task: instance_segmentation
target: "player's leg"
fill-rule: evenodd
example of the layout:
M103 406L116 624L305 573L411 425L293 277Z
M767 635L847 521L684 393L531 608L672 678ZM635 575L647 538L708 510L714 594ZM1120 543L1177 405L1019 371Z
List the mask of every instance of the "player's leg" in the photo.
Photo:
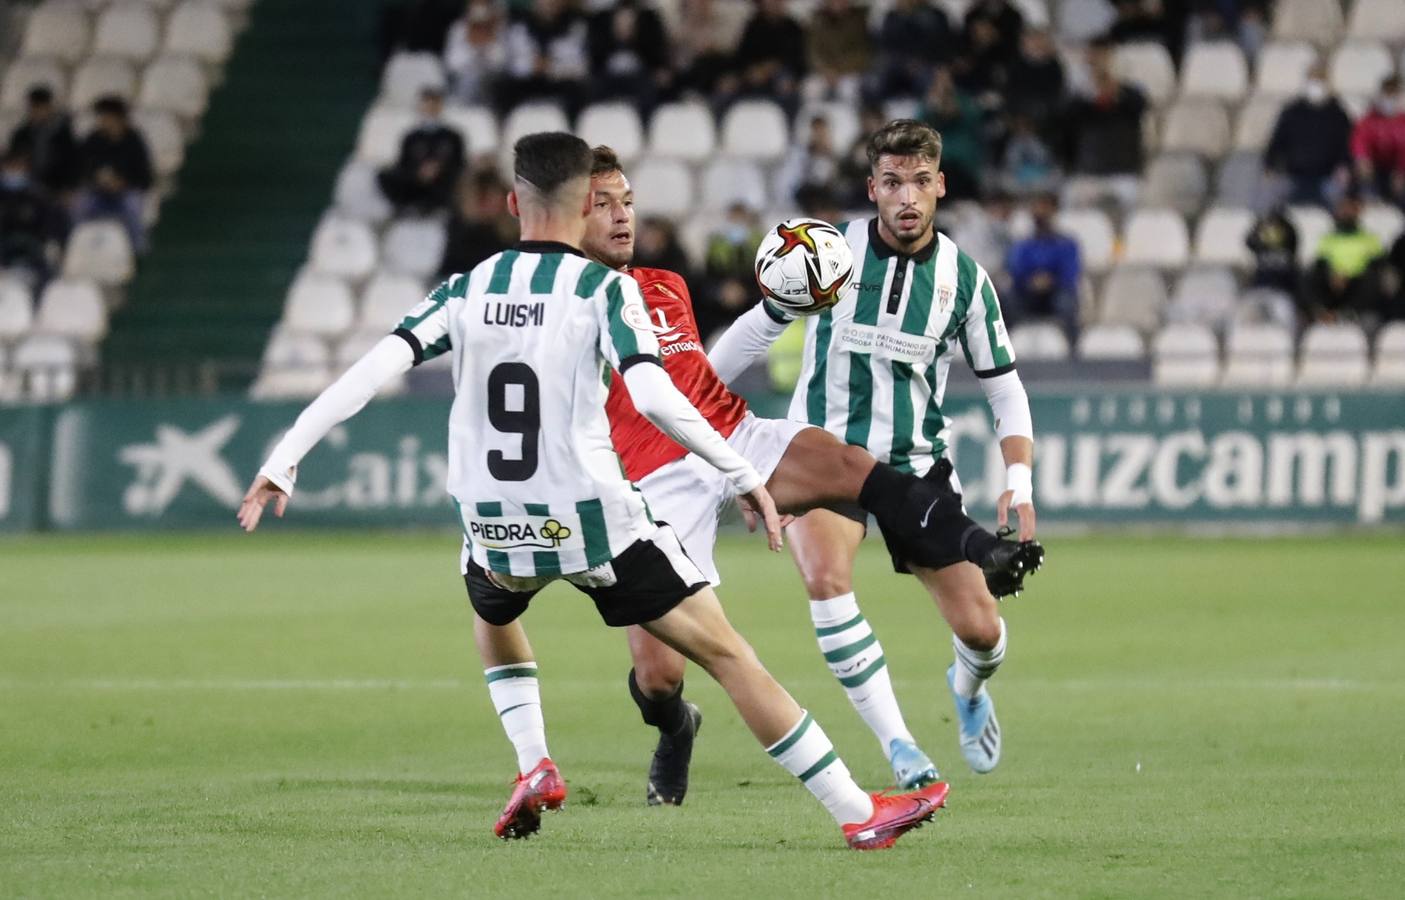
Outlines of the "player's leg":
M854 563L866 526L855 519L826 510L814 510L792 523L787 530L788 543L810 598L809 608L821 654L853 706L877 738L894 771L898 785L905 788L936 781L939 777L936 767L918 747L900 712L882 646L860 610L851 582Z
M646 787L646 802L650 805L681 805L686 794L694 739L701 725L702 717L699 707L683 698L683 680L686 664L684 657L639 626L630 626L626 630L633 665L628 675L628 687L645 723L657 729L659 733Z

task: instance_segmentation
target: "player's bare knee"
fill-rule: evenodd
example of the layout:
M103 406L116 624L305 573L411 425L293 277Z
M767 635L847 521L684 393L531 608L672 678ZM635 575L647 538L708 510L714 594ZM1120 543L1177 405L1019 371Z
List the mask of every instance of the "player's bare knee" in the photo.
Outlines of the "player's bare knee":
M983 651L994 649L999 642L1001 634L1000 618L992 600L988 609L985 604L978 601L965 607L962 615L955 617L956 621L952 622L953 633L968 647L974 650Z
M641 692L647 697L654 699L669 697L677 691L683 680L685 669L684 659L676 654L643 654L635 656L633 660L636 682Z
M846 568L827 561L818 565L806 566L802 574L808 596L814 600L826 600L852 592L852 575Z

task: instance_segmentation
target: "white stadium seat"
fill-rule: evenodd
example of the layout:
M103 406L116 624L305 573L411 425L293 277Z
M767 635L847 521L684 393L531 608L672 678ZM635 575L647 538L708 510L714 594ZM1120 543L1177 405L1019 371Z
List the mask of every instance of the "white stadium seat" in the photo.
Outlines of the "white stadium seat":
M377 263L377 248L375 235L366 223L336 216L327 216L319 225L313 237L310 258L312 268L320 273L348 280L360 280L371 274Z
M427 87L444 90L447 80L442 61L436 54L424 52L418 53L401 53L394 55L387 64L382 77L380 102L412 110L417 104L421 91Z
M497 118L489 108L482 106L446 105L443 117L447 125L457 129L465 140L468 153L472 155L493 154L500 149L499 129Z
M1308 41L1322 47L1333 46L1340 40L1344 25L1341 7L1338 0L1278 0L1273 13L1272 34L1276 39Z
M1371 379L1373 385L1398 387L1405 386L1405 322L1391 322L1382 327L1377 334L1375 344L1375 363Z
M138 109L133 114L134 125L145 139L151 152L153 165L158 175L167 176L174 174L184 162L185 140L180 127L173 114L164 110Z
M1144 182L1140 200L1147 205L1171 207L1186 215L1191 215L1199 211L1208 191L1208 179L1203 164L1197 156L1190 154L1166 154L1153 159L1145 171Z
M1347 36L1355 39L1378 40L1396 44L1405 43L1405 4L1400 0L1355 0L1351 7L1347 28Z
M33 300L29 287L19 280L0 276L0 342L12 340L23 335L31 329L33 318Z
M808 135L811 121L817 116L825 118L829 124L832 146L841 154L861 136L861 124L857 108L854 104L840 101L833 102L814 102L806 104L796 116L793 133L797 143L806 139Z
M1215 179L1215 201L1218 205L1258 209L1264 196L1267 182L1260 151L1238 151L1221 160Z
M1298 256L1300 264L1309 265L1316 257L1318 247L1321 241L1333 228L1332 216L1324 209L1316 206L1293 206L1288 209L1288 216L1298 233Z
M507 116L503 124L501 138L501 148L503 153L510 154L513 146L518 139L528 134L545 131L570 131L570 125L565 113L560 106L548 103L529 103L514 108Z
M444 227L438 222L430 219L403 219L394 223L384 235L382 246L382 258L384 267L388 271L427 280L437 272L443 257L446 238Z
M722 157L712 162L702 172L700 181L701 207L710 210L722 210L735 203L741 203L755 211L769 206L769 194L764 173L756 163L746 160Z
M26 398L38 402L60 401L71 397L77 386L78 351L70 340L58 335L35 333L22 340L15 349L11 366L24 385Z
M1237 44L1226 40L1195 43L1188 48L1182 63L1181 94L1190 97L1206 97L1231 102L1239 101L1247 92L1249 80L1248 66L1243 52Z
M1296 96L1301 93L1311 67L1318 57L1318 51L1312 44L1302 41L1271 42L1261 49L1257 62L1256 86L1259 93L1284 97Z
M1315 324L1308 327L1303 335L1301 346L1301 360L1297 381L1300 386L1356 387L1365 383L1370 372L1367 337L1358 325L1352 323L1332 324Z
M649 157L670 157L699 163L711 157L716 150L716 130L712 113L705 105L695 102L663 104L656 109L649 126Z
M1198 99L1177 101L1168 111L1161 136L1161 150L1168 152L1189 152L1212 158L1220 158L1230 147L1231 134L1229 120L1225 109L1218 101Z
M681 161L663 158L651 158L644 161L630 173L630 179L635 191L637 209L642 216L651 214L673 217L680 217L693 211L695 203L693 177L690 168Z
M1078 340L1077 349L1078 356L1085 360L1116 361L1128 360L1133 361L1142 360L1146 355L1146 348L1142 337L1138 330L1128 325L1101 324L1092 326L1083 331Z
M330 365L331 355L326 340L316 334L277 328L265 348L262 365L264 370L295 369L324 369Z
M1350 41L1343 44L1333 53L1330 66L1330 82L1335 91L1343 95L1372 96L1376 94L1383 79L1394 71L1395 62L1386 46L1374 41Z
M369 281L362 294L357 326L364 331L374 331L381 334L388 333L426 294L423 283L409 276L380 272Z
M74 4L49 2L36 7L27 20L21 52L25 56L54 58L70 65L75 64L87 53L91 37L91 28L88 15L82 7Z
M221 64L229 57L232 47L232 32L226 15L217 3L187 0L173 11L168 21L164 49L167 54L190 56L208 64Z
M1057 26L1060 37L1071 43L1083 43L1107 31L1115 19L1115 11L1109 0L1062 0L1057 5Z
M1162 44L1150 42L1136 42L1118 45L1114 48L1113 69L1118 78L1138 86L1153 104L1162 105L1170 101L1175 94L1177 81L1175 67L1169 53Z
M1151 347L1153 380L1157 385L1165 387L1208 387L1218 382L1220 369L1218 346L1213 332L1202 324L1169 324L1154 336Z
M93 39L93 53L127 59L140 64L151 58L159 45L160 23L155 11L146 3L127 0L110 5L98 16Z
M130 102L136 97L137 83L136 70L128 61L111 57L95 57L86 61L75 72L69 103L70 107L77 111L86 110L97 98L107 95L116 95Z
M1116 236L1111 223L1106 214L1096 208L1066 209L1060 211L1056 219L1057 227L1075 240L1079 245L1082 263L1087 271L1097 273L1105 270L1112 264L1116 240Z
M1183 267L1189 259L1189 238L1183 216L1174 210L1145 208L1134 211L1127 220L1124 235L1124 249L1122 260L1124 264L1174 269Z
M1282 387L1291 383L1293 372L1293 335L1288 329L1271 325L1240 325L1230 329L1226 341L1225 362L1222 385L1236 387Z
M257 400L301 399L315 397L335 379L329 368L307 368L305 369L277 369L262 372L250 389L250 396Z
M1382 203L1371 203L1364 208L1361 218L1361 222L1365 229L1380 238L1384 246L1389 248L1405 228L1405 216L1398 207Z
M579 117L576 133L590 145L608 145L626 162L636 160L643 151L643 126L636 108L627 103L612 102L591 105L585 108Z
M284 307L282 323L288 332L328 336L344 334L352 328L355 316L354 304L350 290L344 281L336 277L310 270L298 276L291 287Z
M1117 267L1110 272L1104 283L1097 319L1099 324L1128 326L1148 334L1160 325L1166 303L1166 287L1162 276L1154 270L1141 268Z
M1260 152L1267 146L1285 101L1283 97L1266 94L1257 94L1240 111L1236 118L1233 145L1235 150Z
M1196 230L1194 258L1197 263L1211 265L1234 266L1247 268L1252 262L1252 257L1245 243L1248 234L1253 227L1255 216L1250 209L1218 206L1210 209L1201 217Z
M1197 322L1210 325L1218 329L1223 328L1233 316L1238 295L1238 283L1231 270L1220 266L1190 268L1185 271L1178 278L1166 311L1167 322Z
M107 311L100 292L94 283L81 281L55 280L49 283L42 294L35 323L35 331L61 335L86 343L96 342L106 334L108 322Z
M198 118L205 111L208 100L209 88L208 80L204 70L198 62L190 58L162 56L152 63L145 72L139 99L140 105L149 109L164 110L188 120Z
M356 157L372 164L384 166L394 162L398 155L402 139L415 123L415 115L412 111L380 105L371 108L362 120L357 142Z
M1011 345L1018 348L1019 356L1022 361L1042 361L1059 362L1067 360L1070 356L1069 341L1062 328L1053 323L1036 321L1017 325L1011 328L1009 338Z
M134 274L133 252L127 230L114 220L95 220L79 224L70 234L63 261L63 277L78 280L90 280L106 288L126 284Z
M367 163L352 160L340 172L334 190L335 210L345 217L375 225L381 224L389 220L393 213L392 206L382 193L377 180L377 168Z
M769 100L744 100L734 104L723 117L721 129L722 151L738 157L770 162L778 161L789 149L789 134L785 115L779 105Z
M23 110L26 105L28 92L33 87L43 85L49 87L61 104L68 91L69 81L63 66L53 59L29 57L21 57L9 66L5 73L3 85L0 89L0 110ZM4 137L7 142L9 136L7 132Z

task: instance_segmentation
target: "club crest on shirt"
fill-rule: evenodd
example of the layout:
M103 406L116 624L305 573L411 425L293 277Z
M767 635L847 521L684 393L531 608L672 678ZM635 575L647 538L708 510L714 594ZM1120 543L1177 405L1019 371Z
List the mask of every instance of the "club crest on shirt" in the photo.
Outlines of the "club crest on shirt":
M954 300L955 290L955 286L943 284L937 286L936 291L937 310L940 312L946 312L951 306Z

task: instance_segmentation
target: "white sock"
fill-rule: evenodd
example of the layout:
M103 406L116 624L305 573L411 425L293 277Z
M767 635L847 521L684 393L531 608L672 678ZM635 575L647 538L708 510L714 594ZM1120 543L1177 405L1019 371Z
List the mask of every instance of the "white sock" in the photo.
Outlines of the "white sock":
M953 634L956 664L954 671L953 689L957 695L969 699L975 699L984 688L985 682L992 677L1004 659L1007 643L1005 622L1000 618L1000 636L995 646L989 650L976 650L969 647Z
M484 671L490 695L505 732L516 750L519 774L529 773L543 759L548 757L536 664L532 661L488 668Z
M829 599L810 602L810 609L820 648L831 671L843 687L852 705L877 737L886 757L891 742L895 739L914 741L901 713L893 689L881 646L858 607L853 592Z
M841 825L865 822L874 814L871 797L856 785L844 763L836 754L830 741L808 712L802 711L802 718L783 738L766 750L786 770L800 779Z

